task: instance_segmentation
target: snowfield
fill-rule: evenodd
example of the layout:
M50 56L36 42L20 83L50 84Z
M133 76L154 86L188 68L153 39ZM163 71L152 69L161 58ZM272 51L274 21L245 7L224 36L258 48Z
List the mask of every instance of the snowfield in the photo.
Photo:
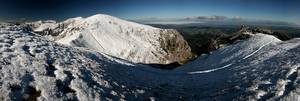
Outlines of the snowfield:
M211 55L203 56L198 59L175 70L163 70L152 68L146 65L137 64L92 50L84 48L76 48L59 44L27 30L19 26L9 25L0 25L0 101L23 100L58 101L71 100L87 101L118 100L138 101L143 100L216 100L276 100L299 101L300 81L299 73L300 61L300 39L295 39L283 42L272 36L263 34L254 34L248 39L236 43L218 50Z

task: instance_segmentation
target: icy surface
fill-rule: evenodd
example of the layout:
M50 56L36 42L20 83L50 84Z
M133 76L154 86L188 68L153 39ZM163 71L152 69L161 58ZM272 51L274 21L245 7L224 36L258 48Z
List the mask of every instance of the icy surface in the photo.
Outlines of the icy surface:
M173 70L162 70L156 69L143 65L139 65L132 63L93 51L79 48L74 48L58 44L33 33L27 31L17 26L9 26L5 25L0 27L0 100L32 100L51 101L74 100L86 101L109 100L172 100L240 100L299 100L299 84L300 50L300 39L295 39L283 42L272 36L261 34L255 34L250 39L242 41L230 46L220 49L205 57L201 57L193 63L188 64L179 69Z

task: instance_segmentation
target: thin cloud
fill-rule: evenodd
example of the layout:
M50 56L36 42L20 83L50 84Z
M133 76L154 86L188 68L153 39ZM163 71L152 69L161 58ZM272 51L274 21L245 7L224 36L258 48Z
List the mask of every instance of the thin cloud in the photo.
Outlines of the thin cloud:
M245 19L239 16L235 16L231 18L233 19L231 20L234 20L239 21Z
M197 19L202 20L209 20L218 21L227 19L227 17L225 16L198 16Z
M231 20L240 21L245 19L239 16L228 17L226 16L219 16L215 15L213 16L203 16L191 17L187 17L186 20L195 20L210 21L220 21Z
M175 18L168 18L150 17L145 17L137 19L131 20L133 21L146 24L183 24L202 23L213 23L230 24L241 24L260 25L296 25L296 23L293 23L283 21L265 20L261 19L261 20L254 19L244 18L240 16L234 16L230 17L224 16L215 15L213 16L195 16L191 17ZM300 23L297 23L299 25Z

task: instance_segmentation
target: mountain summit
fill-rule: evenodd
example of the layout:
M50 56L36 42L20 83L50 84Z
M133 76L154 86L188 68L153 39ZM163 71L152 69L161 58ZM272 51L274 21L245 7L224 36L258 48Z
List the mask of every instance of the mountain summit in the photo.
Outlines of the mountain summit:
M108 15L98 14L93 16L85 18L77 18L69 19L65 21L60 23L50 22L45 22L33 23L34 31L49 34L58 35L54 38L56 42L70 46L83 47L90 49L96 50L100 52L136 63L167 64L175 62L179 62L186 61L191 55L191 49L187 43L180 34L180 33L175 30L171 29L162 29L127 21L114 17Z

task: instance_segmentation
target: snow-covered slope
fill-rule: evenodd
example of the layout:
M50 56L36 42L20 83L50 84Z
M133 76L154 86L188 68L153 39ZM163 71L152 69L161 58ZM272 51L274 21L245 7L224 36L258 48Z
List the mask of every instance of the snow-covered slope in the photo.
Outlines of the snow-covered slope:
M166 64L176 62L181 62L186 60L191 57L191 50L187 43L183 38L176 30L168 29L162 29L156 28L146 25L139 24L119 19L108 15L99 14L86 18L73 18L56 25L57 26L59 25L63 25L63 29L56 38L56 41L59 43L71 46L82 47L88 48L120 58L128 60L137 63L143 63ZM37 27L33 30L38 31L41 29L45 29L48 24ZM51 27L55 25L51 25L49 29L56 29Z
M299 78L300 56L300 39L295 39L283 42L269 35L259 34L253 35L250 39L239 42L232 46L225 47L202 59L197 60L193 63L189 64L180 70L162 70L156 69L143 65L139 65L115 58L104 54L89 50L63 46L48 40L38 35L29 32L18 26L10 26L6 25L0 27L0 100L45 100L53 101L68 100L92 101L103 100L164 100L196 100L281 100L296 101L300 100L299 88L300 76ZM211 67L200 67L203 60L215 65L205 65ZM212 59L216 59L213 63Z
M275 44L279 42L281 42L282 41L273 36L259 33L255 34L250 33L246 33L251 36L250 38L239 42L236 42L235 44L224 47L215 51L213 51L211 55L205 55L200 57L194 61L185 65L181 68L178 68L179 71L186 70L193 70L201 68L205 69L218 67L222 67L227 65L230 64L241 61L250 57L255 54L259 51L266 46L271 44Z

